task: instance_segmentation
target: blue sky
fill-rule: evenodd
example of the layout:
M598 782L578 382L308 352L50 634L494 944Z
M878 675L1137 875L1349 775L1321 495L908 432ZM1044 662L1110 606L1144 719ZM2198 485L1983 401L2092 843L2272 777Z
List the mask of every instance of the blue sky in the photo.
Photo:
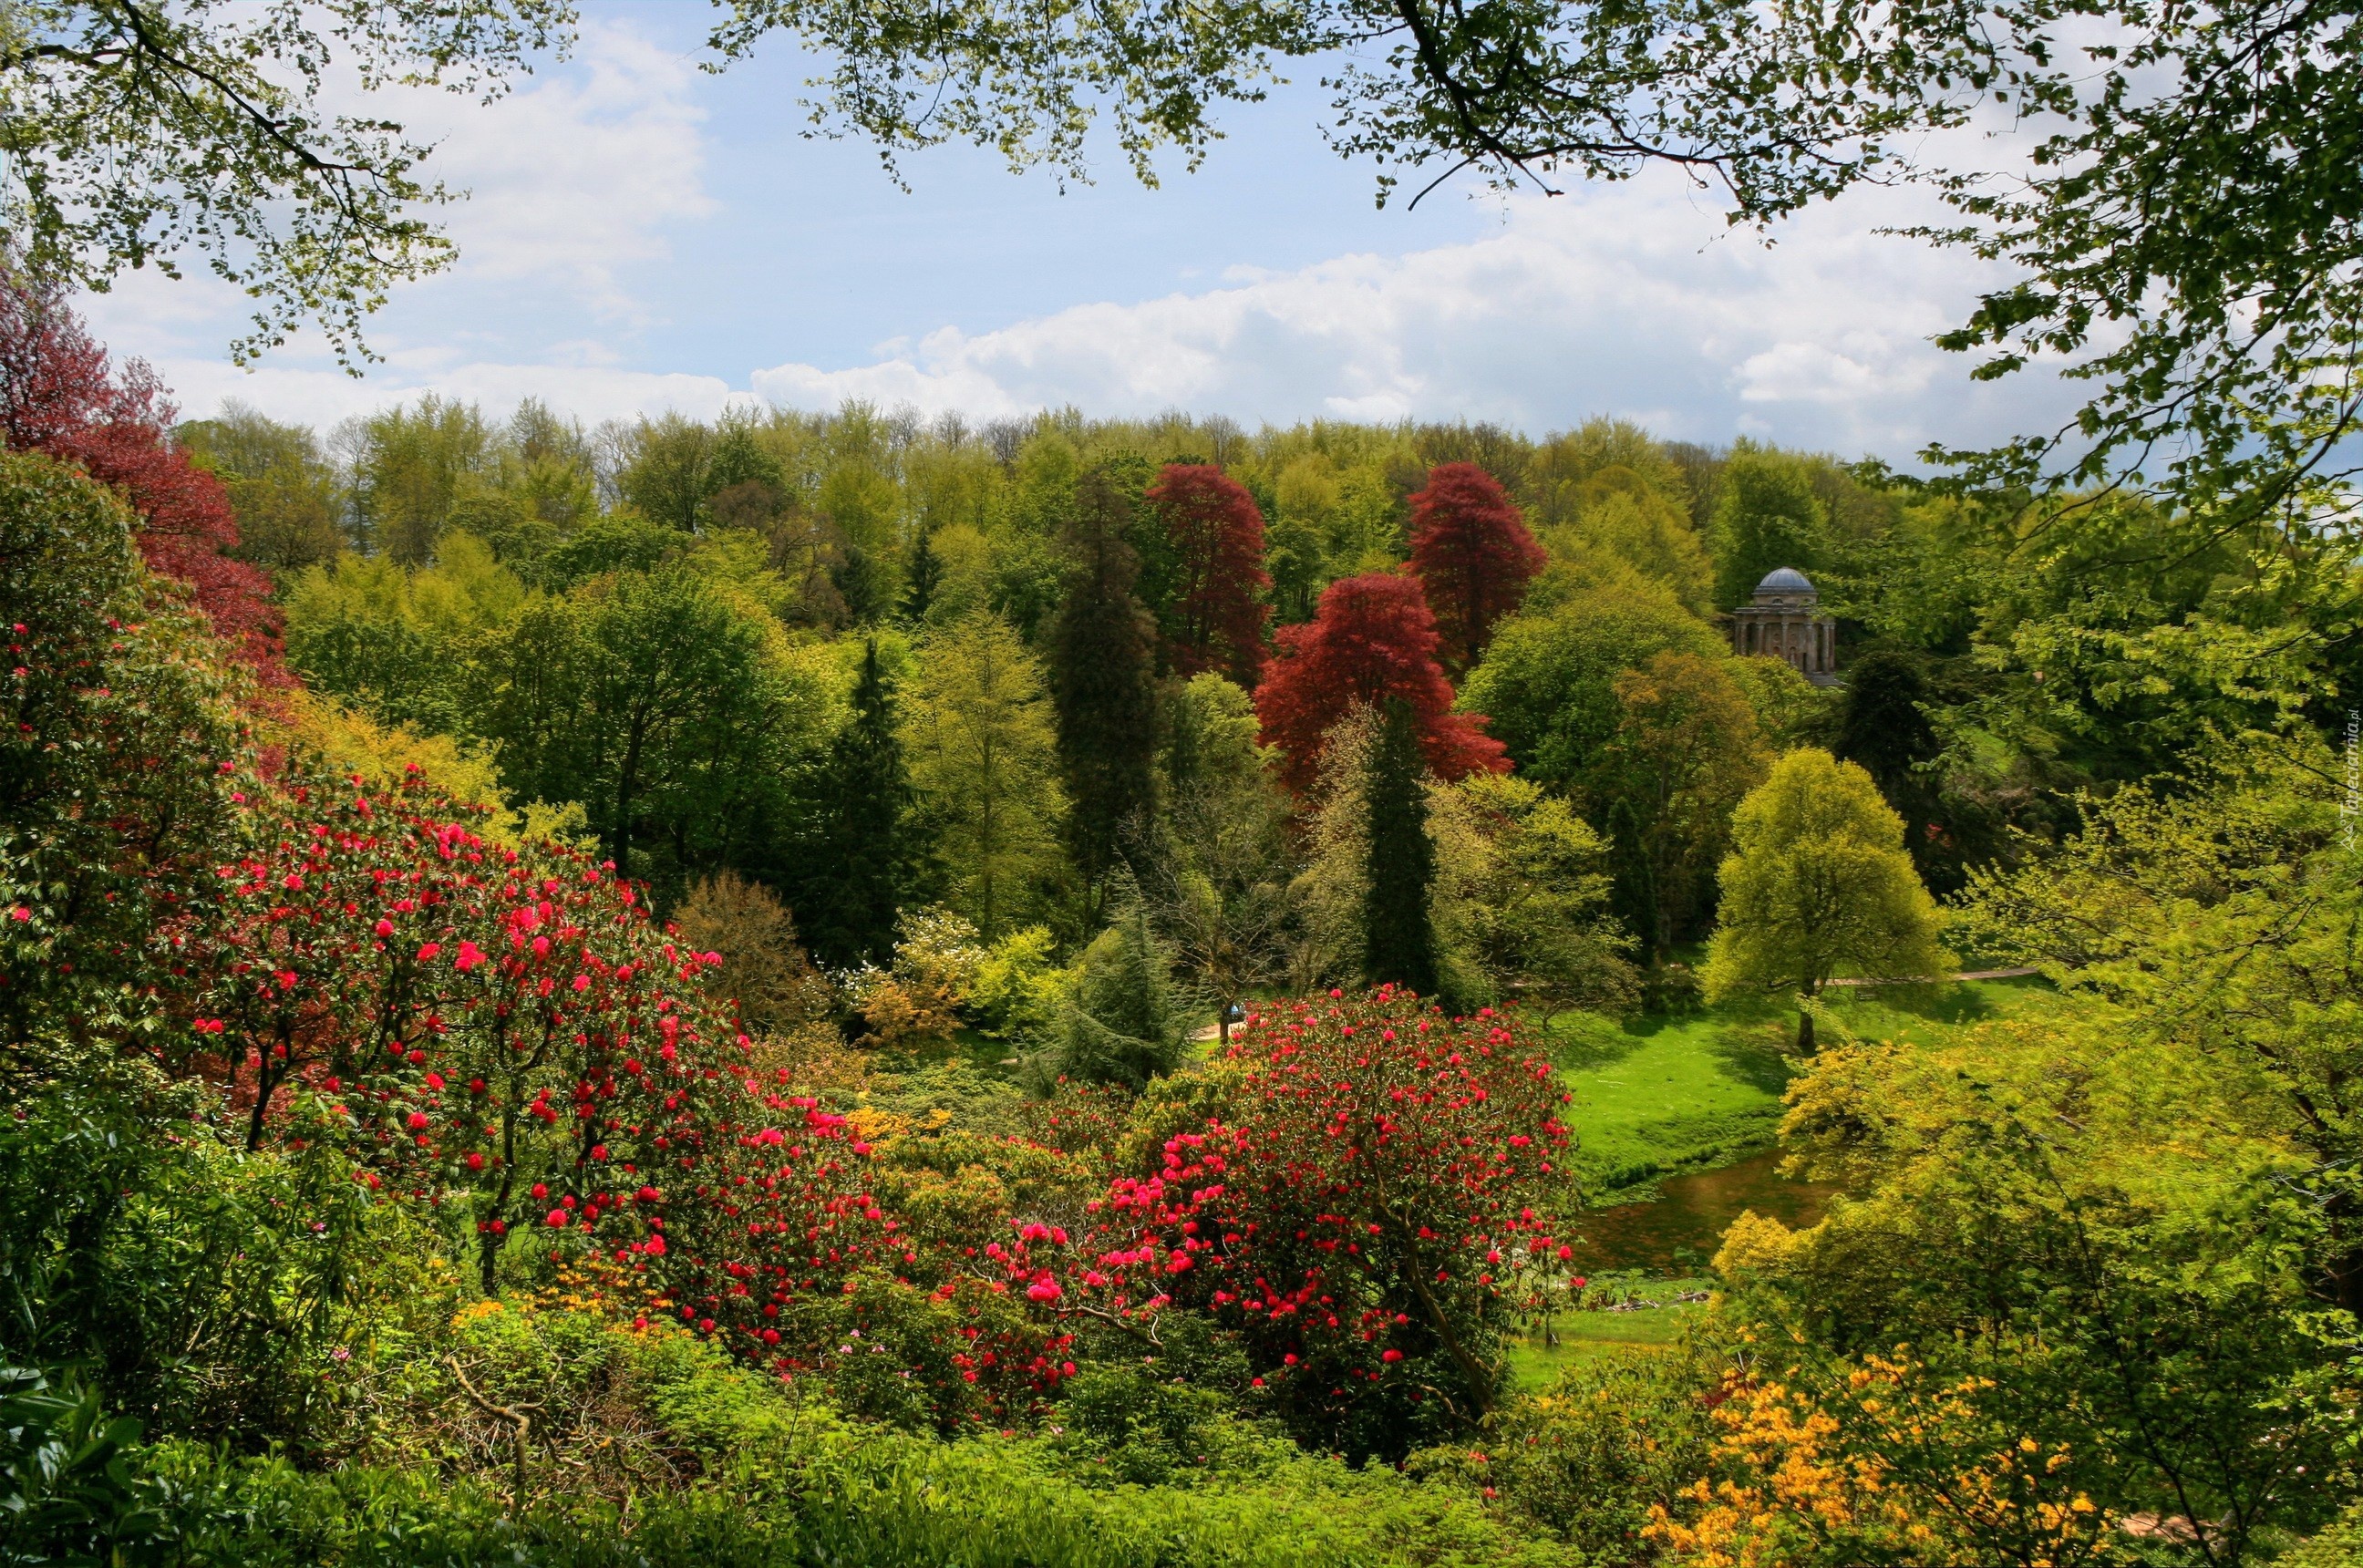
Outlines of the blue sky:
M371 331L383 361L354 382L314 344L297 342L250 373L229 368L221 350L240 323L238 299L215 284L137 278L89 306L116 350L151 360L194 416L231 397L316 425L432 389L501 408L535 395L594 421L672 408L708 416L734 398L820 408L852 396L988 417L1071 403L1093 414L1224 413L1248 423L1326 417L1492 419L1541 433L1602 412L1634 417L1667 436L1721 442L1739 434L1902 461L1932 438L1962 444L2049 424L2066 406L2056 384L2033 379L1973 389L1963 362L1927 345L1993 278L1974 262L1873 232L1919 212L1895 193L1868 192L1782 228L1774 247L1725 228L1711 198L1667 172L1555 197L1447 189L1413 210L1375 208L1371 169L1335 158L1319 137L1326 95L1307 82L1225 117L1227 136L1195 174L1170 160L1161 186L1147 190L1105 159L1096 183L1062 189L1047 171L1013 176L988 152L951 147L907 160L898 190L866 144L804 139L796 98L805 62L778 48L718 77L697 69L704 6L591 5L581 46L490 107L430 94L403 97L391 112L439 138L435 171L472 195L445 217L462 255L449 273L402 290Z

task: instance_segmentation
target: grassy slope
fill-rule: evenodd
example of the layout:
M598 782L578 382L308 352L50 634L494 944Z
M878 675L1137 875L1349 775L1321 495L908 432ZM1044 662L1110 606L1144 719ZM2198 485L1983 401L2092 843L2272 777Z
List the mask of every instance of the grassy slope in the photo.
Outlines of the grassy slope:
M1634 1020L1622 1027L1563 1018L1552 1042L1564 1081L1575 1096L1570 1121L1580 1143L1577 1165L1588 1193L1603 1195L1641 1185L1666 1173L1717 1165L1771 1140L1777 1127L1796 1024L1792 1009L1762 1001L1733 1002L1685 1018ZM1850 989L1831 993L1832 1009L1847 1029L1860 1037L1932 1041L1957 1028L2058 1004L2056 995L2038 980L1973 982L1923 988Z

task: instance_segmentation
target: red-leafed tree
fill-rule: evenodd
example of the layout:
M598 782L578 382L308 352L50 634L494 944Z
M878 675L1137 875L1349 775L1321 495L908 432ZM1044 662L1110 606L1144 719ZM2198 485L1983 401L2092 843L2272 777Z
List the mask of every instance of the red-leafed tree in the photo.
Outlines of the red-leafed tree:
M141 522L138 541L150 568L189 584L196 604L249 663L273 682L284 682L278 661L281 621L267 573L228 555L239 538L227 495L214 475L195 466L171 438L176 411L150 367L135 360L117 369L55 292L0 280L0 440L14 450L39 451L74 464L123 495Z
M1427 487L1411 497L1411 567L1420 579L1437 621L1447 662L1459 673L1475 666L1497 622L1522 604L1529 583L1545 568L1548 557L1525 527L1521 513L1492 474L1474 463L1448 463L1430 470Z
M1452 713L1453 691L1436 660L1438 634L1417 580L1391 573L1373 573L1336 581L1326 590L1313 621L1280 629L1276 657L1256 697L1263 743L1282 749L1284 780L1301 795L1314 784L1326 736L1357 705L1379 706L1401 697L1412 711L1429 767L1447 781L1481 771L1505 772L1509 765L1503 746L1484 733L1479 717Z
M1172 599L1164 628L1168 663L1182 675L1217 671L1250 691L1258 684L1263 666L1268 607L1260 598L1270 584L1264 567L1264 519L1249 492L1214 465L1169 464L1145 495L1165 525L1173 555Z
M1548 1064L1525 1048L1506 1017L1448 1018L1410 993L1386 989L1282 1004L1248 1015L1222 1058L1238 1075L1221 1113L1164 1142L1159 1171L1117 1178L1081 1245L1030 1229L1009 1256L1010 1272L1043 1308L1150 1327L1160 1312L1203 1311L1240 1337L1265 1395L1293 1426L1362 1453L1392 1453L1481 1418L1498 1398L1502 1346L1541 1260L1562 1271L1566 1253L1537 1208L1570 1136L1557 1115L1566 1097Z

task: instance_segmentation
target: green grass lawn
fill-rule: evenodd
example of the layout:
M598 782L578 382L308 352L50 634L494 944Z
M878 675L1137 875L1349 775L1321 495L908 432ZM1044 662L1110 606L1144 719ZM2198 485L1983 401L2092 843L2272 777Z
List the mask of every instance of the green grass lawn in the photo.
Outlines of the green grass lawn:
M1631 1019L1620 1026L1595 1019L1561 1018L1552 1036L1552 1053L1575 1100L1569 1119L1578 1140L1577 1169L1589 1193L1606 1195L1639 1188L1663 1173L1722 1164L1773 1140L1791 1069L1784 1056L1794 1048L1794 1009L1766 1000L1734 1001L1685 1018ZM1847 1030L1864 1039L1899 1039L1928 1043L1976 1022L2058 1005L2056 994L2040 980L2022 979L1914 987L1849 988L1830 993L1831 1010Z
M1559 1314L1554 1319L1548 1343L1539 1330L1511 1342L1506 1368L1513 1385L1528 1391L1546 1387L1567 1368L1608 1358L1661 1354L1672 1346L1702 1308L1695 1305L1673 1305L1658 1308L1627 1312L1574 1311Z

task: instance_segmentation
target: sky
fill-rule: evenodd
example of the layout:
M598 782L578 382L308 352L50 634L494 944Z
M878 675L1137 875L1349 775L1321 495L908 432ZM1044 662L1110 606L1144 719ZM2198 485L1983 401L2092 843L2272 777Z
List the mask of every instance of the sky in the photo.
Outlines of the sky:
M1226 138L1194 173L1170 159L1156 189L1142 187L1104 148L1094 183L1010 172L993 153L948 147L907 159L900 189L865 143L808 139L797 97L810 62L780 47L719 75L700 69L703 6L594 4L576 49L489 106L436 93L400 94L388 112L438 141L428 172L468 196L440 215L460 254L447 273L402 286L368 330L379 361L355 380L317 343L300 339L244 372L227 361L244 302L223 284L136 275L84 306L112 348L153 363L193 417L237 399L278 418L322 426L433 390L502 411L532 395L591 422L674 410L708 417L736 400L825 410L850 398L986 419L1073 405L1090 415L1223 414L1249 426L1312 418L1490 420L1539 436L1603 413L1635 419L1665 438L1721 444L1741 435L1906 465L1927 441L1971 445L2055 424L2071 405L2056 382L2036 376L1972 384L1967 361L1931 346L2001 275L1972 259L1878 231L1926 215L1908 193L1860 191L1762 236L1727 228L1713 197L1668 170L1553 195L1447 187L1412 209L1374 205L1374 170L1331 154L1320 135L1326 95L1307 82L1225 115Z

